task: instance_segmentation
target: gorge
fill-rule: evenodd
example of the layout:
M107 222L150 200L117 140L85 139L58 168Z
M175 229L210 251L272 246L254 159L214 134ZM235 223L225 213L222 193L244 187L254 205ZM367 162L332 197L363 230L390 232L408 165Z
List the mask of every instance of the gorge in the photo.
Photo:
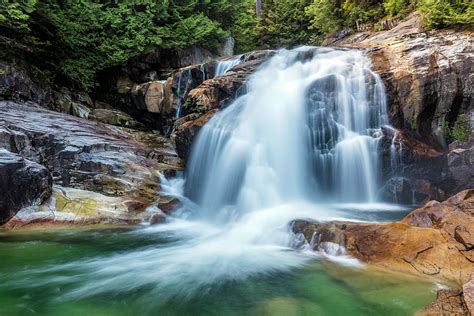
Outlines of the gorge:
M410 18L389 31L330 40L332 47L301 46L293 49L261 50L219 59L206 58L174 70L163 78L154 70L157 51L108 74L113 98L93 100L86 94L38 85L27 73L9 66L0 75L3 88L0 104L0 188L4 194L0 201L0 254L0 314L95 315L165 314L176 315L399 315L473 312L474 195L472 188L472 139L444 144L443 127L452 128L460 116L472 113L472 60L471 33L433 33L428 40Z

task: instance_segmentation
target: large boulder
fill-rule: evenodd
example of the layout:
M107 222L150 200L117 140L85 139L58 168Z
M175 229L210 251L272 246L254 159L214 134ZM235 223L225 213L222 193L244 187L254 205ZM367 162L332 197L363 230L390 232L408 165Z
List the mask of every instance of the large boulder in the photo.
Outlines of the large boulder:
M48 169L34 162L27 160L16 154L10 152L4 149L0 149L0 225L2 225L17 213L21 209L28 206L41 204L51 194L52 188L52 177Z
M441 203L434 201L428 203L423 207L414 211L401 221L392 223L370 223L338 222L324 223L304 221L295 221L292 226L295 233L301 233L316 251L325 251L328 244L335 244L344 248L347 253L364 262L386 267L395 270L428 275L435 275L458 283L460 286L469 281L473 271L474 257L474 190L466 190Z

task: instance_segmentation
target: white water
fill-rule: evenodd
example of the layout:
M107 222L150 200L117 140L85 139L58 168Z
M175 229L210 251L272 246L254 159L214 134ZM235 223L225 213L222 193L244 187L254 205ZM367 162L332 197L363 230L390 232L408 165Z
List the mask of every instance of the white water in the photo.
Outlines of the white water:
M220 60L215 63L217 63L216 68L214 75L214 77L222 76L223 75L232 68L241 63L242 59L242 55L238 55L226 60Z
M158 300L178 295L186 299L230 280L242 280L260 274L288 271L303 265L315 256L301 236L295 236L288 225L292 220L311 218L323 221L350 219L354 209L369 211L372 206L383 208L376 200L378 158L376 148L380 125L386 123L384 91L379 78L371 71L369 62L360 52L309 48L302 48L290 51L283 50L278 53L250 78L247 87L248 92L215 116L204 126L195 142L184 179L162 180L162 194L178 197L183 205L177 213L179 218L169 219L168 223L132 233L164 236L171 242L105 258L54 267L62 276L65 270L70 277L61 276L53 282L81 282L81 286L63 294L60 298L81 298L107 292L128 292L146 288L152 291ZM354 260L336 255L345 253L341 248L328 244L328 257L354 266Z

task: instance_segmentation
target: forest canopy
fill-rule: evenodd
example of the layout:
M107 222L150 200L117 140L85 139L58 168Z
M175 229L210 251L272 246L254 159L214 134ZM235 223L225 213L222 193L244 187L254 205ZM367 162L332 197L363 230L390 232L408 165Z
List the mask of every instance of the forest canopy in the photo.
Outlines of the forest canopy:
M232 36L236 41L235 51L240 52L261 48L270 48L308 44L316 44L326 35L344 28L353 29L359 24L376 22L386 18L406 16L410 12L417 9L421 12L426 29L459 26L474 26L474 6L472 0L274 0L263 0L259 16L255 13L256 0L32 0L0 0L0 37L2 48L1 59L22 58L37 66L40 71L53 80L65 81L88 90L93 86L97 72L118 65L150 49L173 49L198 45L218 54L226 38Z

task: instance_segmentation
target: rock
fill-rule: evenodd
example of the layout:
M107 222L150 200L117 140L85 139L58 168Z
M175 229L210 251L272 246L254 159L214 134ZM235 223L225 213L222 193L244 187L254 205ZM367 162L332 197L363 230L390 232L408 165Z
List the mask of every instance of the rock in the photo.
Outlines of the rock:
M132 92L132 96L134 101L136 105L139 110L145 110L152 113L158 113L162 112L165 97L164 86L165 86L164 82L155 81L149 82L136 86Z
M73 102L72 105L71 110L71 114L78 117L86 119L88 119L91 111L89 108L82 104Z
M471 315L474 315L474 272L471 279L471 280L467 283L463 285L463 294L464 302L466 306L467 309Z
M127 207L128 211L128 212L141 213L145 211L148 205L148 203L144 203L140 201L134 200L127 200L122 203Z
M464 113L469 113L473 107L474 76L473 65L474 49L472 43L473 31L440 30L425 32L421 26L419 13L414 13L391 30L382 32L370 32L358 33L338 41L333 44L340 47L361 48L366 49L373 65L373 69L380 74L385 83L388 96L388 104L391 121L395 127L408 129L420 136L426 142L446 148L447 127L453 127L458 115Z
M168 215L178 208L177 207L181 204L180 203L179 200L175 199L167 199L163 200L160 200L158 204L158 208L164 213Z
M52 178L50 172L44 167L31 161L24 159L20 156L0 148L0 226L12 217L21 209L28 206L41 204L51 194L52 186Z
M118 126L136 129L143 129L146 127L142 123L138 122L129 115L121 111L112 109L102 108L97 108L92 111L89 116L89 119L108 124Z
M195 137L204 124L212 118L214 114L218 112L218 109L214 109L199 117L195 119L190 119L191 117L193 118L197 116L191 114L184 118L184 120L189 119L190 120L178 126L170 137L175 145L176 151L179 157L185 160L188 158L191 147Z
M59 186L55 185L53 188L53 194L45 203L39 206L26 208L17 213L4 227L11 230L34 226L57 225L71 225L120 224L137 224L148 218L144 211L146 210L147 203L135 200L127 200L127 196L116 197L108 196L95 192Z
M180 158L186 159L193 140L202 126L220 109L226 105L238 96L239 90L251 74L275 52L271 51L256 51L246 55L243 62L239 64L222 76L206 80L196 88L190 91L186 98L183 112L185 116L175 122L175 130L171 136L176 147L177 152Z
M152 225L160 224L166 222L166 215L163 213L156 213L152 215L149 220L149 224Z
M413 203L413 190L409 180L405 178L401 177L394 177L389 180L384 186L381 190L380 194L382 199L386 201L394 203L411 204Z
M180 169L180 162L174 150L168 140L153 133L139 132L111 126L47 110L31 104L26 105L9 102L0 102L0 146L47 167L53 174L55 184L73 188L97 192L110 196L126 196L130 199L137 199L151 202L157 198L159 186L159 179L158 172L163 170Z
M466 190L441 203L435 201L428 203L423 207L414 211L401 221L392 223L362 223L346 222L320 223L304 221L294 221L293 226L293 231L304 235L306 240L312 243L315 250L324 251L323 245L327 243L334 243L345 247L348 254L365 262L386 267L395 270L438 276L455 282L461 285L467 282L470 278L474 261L471 235L474 235L474 190Z
M20 102L25 101L32 101L41 104L47 104L51 102L51 90L48 83L39 84L31 78L28 71L19 66L2 63L0 63L0 99L15 100Z
M422 316L449 315L468 315L468 311L464 303L463 296L463 291L459 289L453 290L440 290L437 292L437 296L436 300L424 308L423 310L416 313L417 316Z

